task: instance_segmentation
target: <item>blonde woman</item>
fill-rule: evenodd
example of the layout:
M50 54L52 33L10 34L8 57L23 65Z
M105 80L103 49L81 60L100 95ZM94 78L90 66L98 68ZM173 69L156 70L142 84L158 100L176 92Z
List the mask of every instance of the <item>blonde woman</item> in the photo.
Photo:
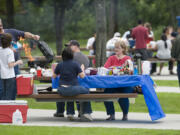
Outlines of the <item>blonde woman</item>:
M104 66L106 68L108 68L116 66L124 66L126 65L128 60L131 60L131 57L126 55L127 51L127 47L125 42L122 40L118 40L115 44L115 55L109 57ZM128 120L129 101L129 99L128 98L122 98L118 100L118 102L122 110L123 114L122 120ZM134 89L133 87L121 87L119 88L106 88L104 91L104 93L132 93ZM107 114L111 116L106 119L107 120L115 120L115 112L113 102L104 102L106 108Z

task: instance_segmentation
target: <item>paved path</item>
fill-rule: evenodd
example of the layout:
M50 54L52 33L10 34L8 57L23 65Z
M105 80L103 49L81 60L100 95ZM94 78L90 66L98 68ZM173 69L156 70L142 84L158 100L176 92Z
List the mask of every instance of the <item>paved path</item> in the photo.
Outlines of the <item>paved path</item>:
M180 130L180 115L174 114L167 114L166 117L160 120L156 121L151 121L148 113L134 113L130 112L129 115L129 120L127 121L122 121L120 118L122 117L122 113L118 112L116 114L116 120L114 121L106 121L105 119L107 116L105 112L103 112L97 111L93 112L92 116L94 120L93 122L80 122L80 120L78 119L72 122L73 121L68 121L67 118L57 118L53 117L53 112L54 114L55 110L46 110L34 109L30 109L29 108L27 117L27 122L24 124L22 125L29 126L58 126L77 127L103 127L126 128L135 128L154 129L171 129Z

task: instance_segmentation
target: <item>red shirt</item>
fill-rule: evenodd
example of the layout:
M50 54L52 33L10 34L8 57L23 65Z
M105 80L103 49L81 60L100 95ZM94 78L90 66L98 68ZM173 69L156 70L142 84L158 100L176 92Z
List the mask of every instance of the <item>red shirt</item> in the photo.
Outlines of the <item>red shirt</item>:
M132 32L132 36L136 41L136 49L139 49L146 48L146 42L148 38L148 29L142 26L143 25L138 25L137 27L133 28Z
M115 56L117 55L112 55L114 56L110 56L106 62L104 66L106 68L108 68L112 66L123 66L121 65L125 64L125 63L129 58L131 61L131 57L129 56L125 56L121 59L119 59Z

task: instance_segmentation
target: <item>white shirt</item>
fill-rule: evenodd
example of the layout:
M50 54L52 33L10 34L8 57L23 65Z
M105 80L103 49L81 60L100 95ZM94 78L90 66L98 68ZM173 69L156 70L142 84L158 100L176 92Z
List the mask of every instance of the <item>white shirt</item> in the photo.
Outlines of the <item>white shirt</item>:
M86 48L89 49L89 47L93 47L93 44L95 40L95 37L92 37L88 39ZM94 50L91 49L89 52L89 55L94 55Z
M170 59L171 57L171 51L172 45L170 40L166 40L167 46L167 48L165 48L165 42L162 40L158 40L160 41L157 41L156 45L157 43L157 50L158 48L157 55L156 56L160 59Z
M0 47L0 69L1 79L5 79L14 78L15 76L14 67L10 68L9 69L8 63L15 62L14 55L13 51L9 48L4 48Z
M114 50L115 43L121 38L118 37L115 37L111 38L111 39L107 41L106 45L106 49L109 49ZM112 56L111 55L115 52L113 51L106 51L106 57Z
M123 39L127 39L127 35L131 34L130 33L130 31L126 31L123 35L122 37Z

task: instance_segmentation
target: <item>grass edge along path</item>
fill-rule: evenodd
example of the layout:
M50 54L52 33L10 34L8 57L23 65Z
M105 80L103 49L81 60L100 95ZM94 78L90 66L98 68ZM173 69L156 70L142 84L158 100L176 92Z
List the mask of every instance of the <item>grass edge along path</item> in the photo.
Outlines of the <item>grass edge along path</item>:
M178 80L154 80L153 79L154 83L156 83L157 86L162 86L175 87L179 87L179 85Z
M32 135L32 132L38 135L85 135L83 134L90 135L120 135L118 134L125 135L164 135L179 135L180 131L180 130L164 130L154 129L156 130L148 129L130 129L112 128L100 128L102 127L95 128L91 128L71 127L50 127L32 126L14 126L8 125L10 126L6 126L2 125L4 126L0 126L0 135L19 135L23 134L28 135Z

